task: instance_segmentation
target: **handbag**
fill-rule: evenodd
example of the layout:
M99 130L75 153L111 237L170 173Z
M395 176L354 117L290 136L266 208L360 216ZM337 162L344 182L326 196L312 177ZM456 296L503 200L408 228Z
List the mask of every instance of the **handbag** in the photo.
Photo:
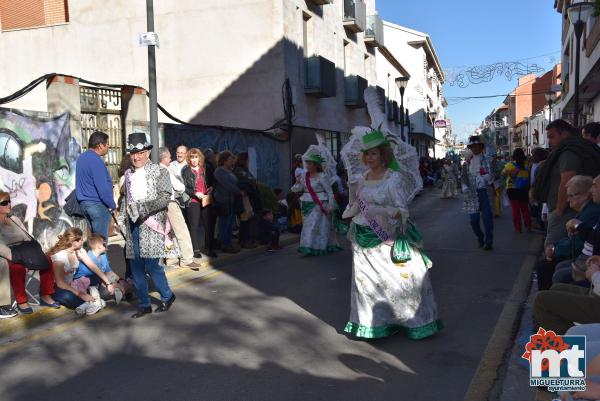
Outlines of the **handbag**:
M50 267L48 261L48 257L43 251L41 246L33 237L11 218L14 224L26 234L32 240L27 240L20 243L8 246L11 251L13 263L22 265L31 270L46 270Z
M213 203L213 197L211 193L204 195L201 200L201 203L202 207L206 207L212 205Z
M240 214L240 220L244 222L250 220L254 215L253 209L247 196L243 197L242 198L242 202L244 211Z
M63 205L63 209L66 214L71 217L74 216L78 216L85 217L85 216L77 199L76 194L76 190L73 190L65 199L65 204Z

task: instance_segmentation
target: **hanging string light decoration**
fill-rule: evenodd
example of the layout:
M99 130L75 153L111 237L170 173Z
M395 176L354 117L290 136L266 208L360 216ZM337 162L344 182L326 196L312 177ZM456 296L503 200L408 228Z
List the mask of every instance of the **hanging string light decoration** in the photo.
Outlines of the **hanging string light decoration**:
M545 71L545 69L537 63L527 64L520 61L514 61L512 62L498 62L493 64L468 67L462 69L455 68L445 72L446 76L446 83L451 86L456 86L460 88L464 88L470 85L475 85L490 82L496 77L503 76L510 82L516 76L522 76L530 74L537 74Z

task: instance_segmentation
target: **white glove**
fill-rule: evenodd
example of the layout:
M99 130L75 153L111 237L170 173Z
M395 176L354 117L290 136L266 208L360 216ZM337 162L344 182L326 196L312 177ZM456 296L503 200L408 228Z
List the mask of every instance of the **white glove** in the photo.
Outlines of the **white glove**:
M355 201L354 203L348 204L348 205L342 215L342 219L352 218L360 212L360 210L357 203Z
M205 195L201 192L196 192L195 194L197 198L202 199Z

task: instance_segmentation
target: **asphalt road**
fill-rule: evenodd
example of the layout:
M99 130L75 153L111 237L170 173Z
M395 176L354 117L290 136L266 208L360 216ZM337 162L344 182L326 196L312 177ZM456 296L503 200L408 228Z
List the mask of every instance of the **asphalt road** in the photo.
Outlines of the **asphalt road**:
M224 267L221 271L193 281L175 280L173 285L178 298L172 309L164 314L154 314L139 320L130 319L133 308L125 303L88 318L63 320L32 329L24 335L0 340L0 399L4 401L21 400L323 400L462 400L525 257L536 252L535 234L517 234L513 232L508 209L496 223L495 251L487 252L478 249L459 200L440 200L438 190L428 190L413 203L413 216L425 238L427 251L434 263L431 276L445 330L434 337L416 343L401 335L374 341L357 341L349 339L341 333L349 315L351 255L348 250L329 256L314 258L299 257L293 245L278 253L259 256Z

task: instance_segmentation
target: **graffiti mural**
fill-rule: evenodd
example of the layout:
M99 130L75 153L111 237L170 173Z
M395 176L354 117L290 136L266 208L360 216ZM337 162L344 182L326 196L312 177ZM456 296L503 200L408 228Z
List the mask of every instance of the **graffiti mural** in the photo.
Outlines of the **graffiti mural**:
M46 249L53 245L58 235L68 227L82 222L74 222L61 210L65 198L75 187L75 162L81 151L81 146L71 137L69 123L69 114L53 115L46 113L24 113L12 110L0 109L0 188L11 194L13 213L24 221L29 231Z
M210 127L203 128L189 127L172 124L161 124L160 128L164 136L165 146L171 149L174 156L176 145L185 144L188 148L195 147L202 149L211 148L218 152L224 150L229 150L235 153L246 151L253 147L257 150L255 161L257 170L257 179L261 182L272 187L279 187L279 172L282 167L278 148L275 141L265 136L255 132L246 132L239 129L216 128ZM145 125L133 126L145 131Z

